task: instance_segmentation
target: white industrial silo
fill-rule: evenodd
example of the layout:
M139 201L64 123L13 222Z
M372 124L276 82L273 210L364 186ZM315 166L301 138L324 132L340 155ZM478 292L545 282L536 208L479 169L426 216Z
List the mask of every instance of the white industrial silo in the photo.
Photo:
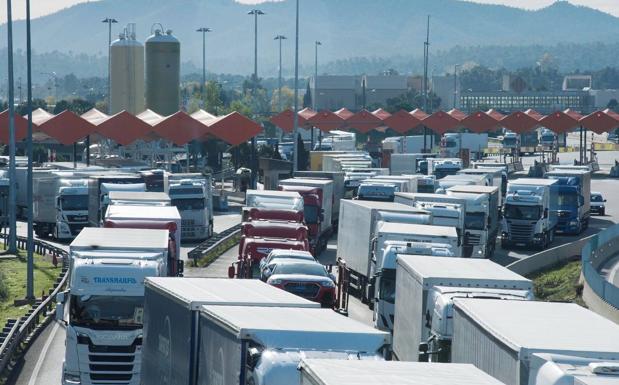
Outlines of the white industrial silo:
M177 112L180 107L180 43L172 34L171 29L163 33L163 28L160 24L161 29L156 29L152 35L145 41L146 61L146 107L162 115L170 115Z
M111 113L113 114L125 110L133 114L138 114L145 110L145 103L144 94L145 90L144 69L144 46L136 40L135 24L128 24L123 33L111 45Z

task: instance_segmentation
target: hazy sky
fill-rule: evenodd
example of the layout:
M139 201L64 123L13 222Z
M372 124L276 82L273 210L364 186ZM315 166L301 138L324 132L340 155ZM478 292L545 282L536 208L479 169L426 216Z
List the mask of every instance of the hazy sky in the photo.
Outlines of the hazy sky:
M80 3L98 0L31 0L32 13L33 17L41 16L75 4ZM502 4L533 9L543 7L553 3L556 0L475 0L475 2L483 3ZM569 0L575 4L584 5L602 10L615 15L619 17L619 0ZM25 0L13 0L13 18L24 18L25 14ZM6 21L6 7L2 1L0 4L0 21ZM240 2L247 3L257 3L265 1L263 0L240 0ZM183 0L173 0L177 2Z

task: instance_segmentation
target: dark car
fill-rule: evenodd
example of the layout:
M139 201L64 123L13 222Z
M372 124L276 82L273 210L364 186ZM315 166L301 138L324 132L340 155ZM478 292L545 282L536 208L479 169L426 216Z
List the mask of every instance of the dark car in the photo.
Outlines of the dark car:
M590 201L591 203L591 212L603 216L605 215L605 206L606 198L605 200L601 193L597 192L592 192Z

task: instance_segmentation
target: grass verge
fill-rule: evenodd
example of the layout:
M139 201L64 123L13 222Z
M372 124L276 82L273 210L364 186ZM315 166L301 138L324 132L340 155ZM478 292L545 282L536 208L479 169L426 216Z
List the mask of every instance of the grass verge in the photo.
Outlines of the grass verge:
M204 256L197 261L197 267L206 267L212 263L220 256L228 250L238 244L240 240L240 232L226 240L210 251Z
M0 297L0 327L4 325L7 319L18 318L26 314L31 305L17 306L14 305L14 300L24 299L26 294L26 273L27 265L25 256L21 256L14 259L6 259L0 260L0 270L2 282L0 285L6 288L6 295ZM47 294L52 287L61 270L60 267L55 268L49 259L35 253L34 276L34 291L35 297L40 298L43 291ZM21 255L25 255L24 251Z
M583 286L580 282L581 270L581 264L580 260L576 260L556 265L550 268L534 274L528 277L534 282L534 293L537 300L555 302L573 302L582 306L586 306L582 298L582 294Z

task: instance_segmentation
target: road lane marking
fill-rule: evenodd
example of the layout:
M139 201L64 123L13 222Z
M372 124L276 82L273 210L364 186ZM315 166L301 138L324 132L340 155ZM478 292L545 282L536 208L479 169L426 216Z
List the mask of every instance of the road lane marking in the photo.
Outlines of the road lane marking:
M32 372L28 385L37 385L37 380L39 372L47 355L47 353L56 334L59 327L59 323L55 321L54 326L43 347Z

